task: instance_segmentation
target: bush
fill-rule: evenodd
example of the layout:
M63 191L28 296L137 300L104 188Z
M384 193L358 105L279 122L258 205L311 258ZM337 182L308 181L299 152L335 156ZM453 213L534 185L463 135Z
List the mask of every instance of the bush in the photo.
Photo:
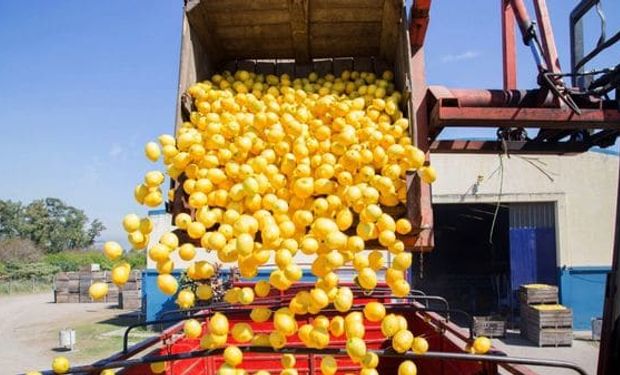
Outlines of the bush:
M51 265L57 266L63 272L77 271L82 267L94 263L99 264L102 270L111 270L114 264L115 263L106 258L104 254L98 250L90 250L86 251L74 250L51 254L50 254L45 257L45 262ZM145 268L146 260L144 252L139 253L135 252L128 252L124 258L132 267L132 269L141 269Z
M43 251L35 245L33 241L26 239L14 238L1 241L0 244L0 262L7 263L21 263L19 262L27 263L40 261L43 257Z
M60 271L59 267L42 262L34 262L32 263L8 263L6 266L6 275L12 279L29 279L33 278L40 279L44 278L52 280L51 279L56 273Z
M78 271L83 266L95 263L100 264L102 270L110 270L114 264L105 257L103 253L99 251L90 250L88 251L70 250L52 254L50 254L45 257L45 262L51 265L57 266L62 272Z

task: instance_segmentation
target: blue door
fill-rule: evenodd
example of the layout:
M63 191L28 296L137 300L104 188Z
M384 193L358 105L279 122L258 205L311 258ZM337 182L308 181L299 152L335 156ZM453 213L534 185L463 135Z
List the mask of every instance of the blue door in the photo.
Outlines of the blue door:
M530 283L540 283L558 285L556 243L555 216L555 204L551 202L545 203L510 203L509 208L509 235L511 288L515 297L520 285Z

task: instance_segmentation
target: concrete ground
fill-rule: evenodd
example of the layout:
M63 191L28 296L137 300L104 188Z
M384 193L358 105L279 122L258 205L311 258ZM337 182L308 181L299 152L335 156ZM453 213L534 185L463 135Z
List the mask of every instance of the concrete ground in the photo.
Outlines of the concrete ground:
M73 304L54 304L52 292L47 293L5 297L0 297L0 335L3 339L0 343L0 366L2 374L14 374L26 372L35 369L49 369L53 358L59 355L65 355L72 364L85 364L121 349L116 342L107 349L108 353L104 353L98 350L98 346L100 332L96 332L98 336L89 337L85 334L79 332L93 332L103 326L107 331L112 327L119 329L115 324L117 317L125 311L116 309L112 304L97 303ZM58 348L58 340L59 330L65 328L73 328L78 330L76 352L60 352Z
M571 347L539 347L519 335L518 331L508 331L506 338L493 339L493 344L497 349L506 353L510 356L543 359L548 359L572 362L584 369L588 374L595 375L598 357L598 353L599 347L598 342L591 341L590 332L575 332L573 343ZM526 366L535 372L542 375L552 375L577 374L575 371L562 369Z

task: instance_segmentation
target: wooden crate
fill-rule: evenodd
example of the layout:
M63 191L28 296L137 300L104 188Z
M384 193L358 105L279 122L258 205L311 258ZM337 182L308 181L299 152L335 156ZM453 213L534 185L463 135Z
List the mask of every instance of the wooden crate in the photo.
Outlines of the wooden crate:
M520 301L522 305L539 304L548 303L553 304L557 304L559 300L558 297L558 287L556 286L540 284L530 284L526 285L520 285L519 295Z
M562 346L572 346L573 332L571 328L538 328L533 326L529 326L527 332L525 333L525 337L532 342L540 347L547 346L551 346L555 347Z
M69 280L62 280L56 279L55 283L54 284L54 289L55 291L64 292L69 292Z
M54 302L57 303L68 303L69 301L69 293L67 292L55 291L54 296Z
M68 296L68 303L79 303L80 301L80 297L78 293L69 293Z
M497 316L476 316L473 318L474 322L474 335L478 336L495 337L504 337L506 333L506 323L503 317Z
M70 279L68 282L68 291L71 293L78 293L80 289L80 284L79 280L74 280Z
M551 305L521 305L521 317L522 325L527 327L548 328L572 328L572 310L563 306L559 305L557 310L547 310Z
M119 295L119 307L122 309L130 309L134 310L136 309L140 309L142 305L142 293L138 290L130 291L122 290Z

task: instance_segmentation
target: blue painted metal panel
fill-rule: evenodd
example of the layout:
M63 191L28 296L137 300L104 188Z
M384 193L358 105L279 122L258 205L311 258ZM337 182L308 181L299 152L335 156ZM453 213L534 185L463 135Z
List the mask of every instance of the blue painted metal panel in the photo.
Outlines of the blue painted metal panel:
M561 303L572 309L574 329L579 330L591 330L591 318L602 317L606 276L612 267L570 267L558 269L561 282Z
M143 271L142 284L143 311L147 320L155 320L161 318L161 314L167 311L179 309L175 302L176 296L167 296L160 291L157 285L157 277L158 273L154 270ZM262 269L252 281L264 280L268 280L271 269ZM301 281L306 282L313 282L317 279L311 274L309 270L303 270L304 273ZM176 270L171 274L178 278L181 276L182 270Z
M160 291L157 285L157 271L153 270L143 271L142 284L143 303L146 320L153 320L160 319L163 312L176 309L178 308L175 302L176 296L167 296ZM179 278L182 271L176 270L171 274L177 278Z
M544 283L553 285L557 285L555 230L554 228L510 228L509 232L510 254L511 282L511 287L513 291L518 290L521 284L534 283Z

